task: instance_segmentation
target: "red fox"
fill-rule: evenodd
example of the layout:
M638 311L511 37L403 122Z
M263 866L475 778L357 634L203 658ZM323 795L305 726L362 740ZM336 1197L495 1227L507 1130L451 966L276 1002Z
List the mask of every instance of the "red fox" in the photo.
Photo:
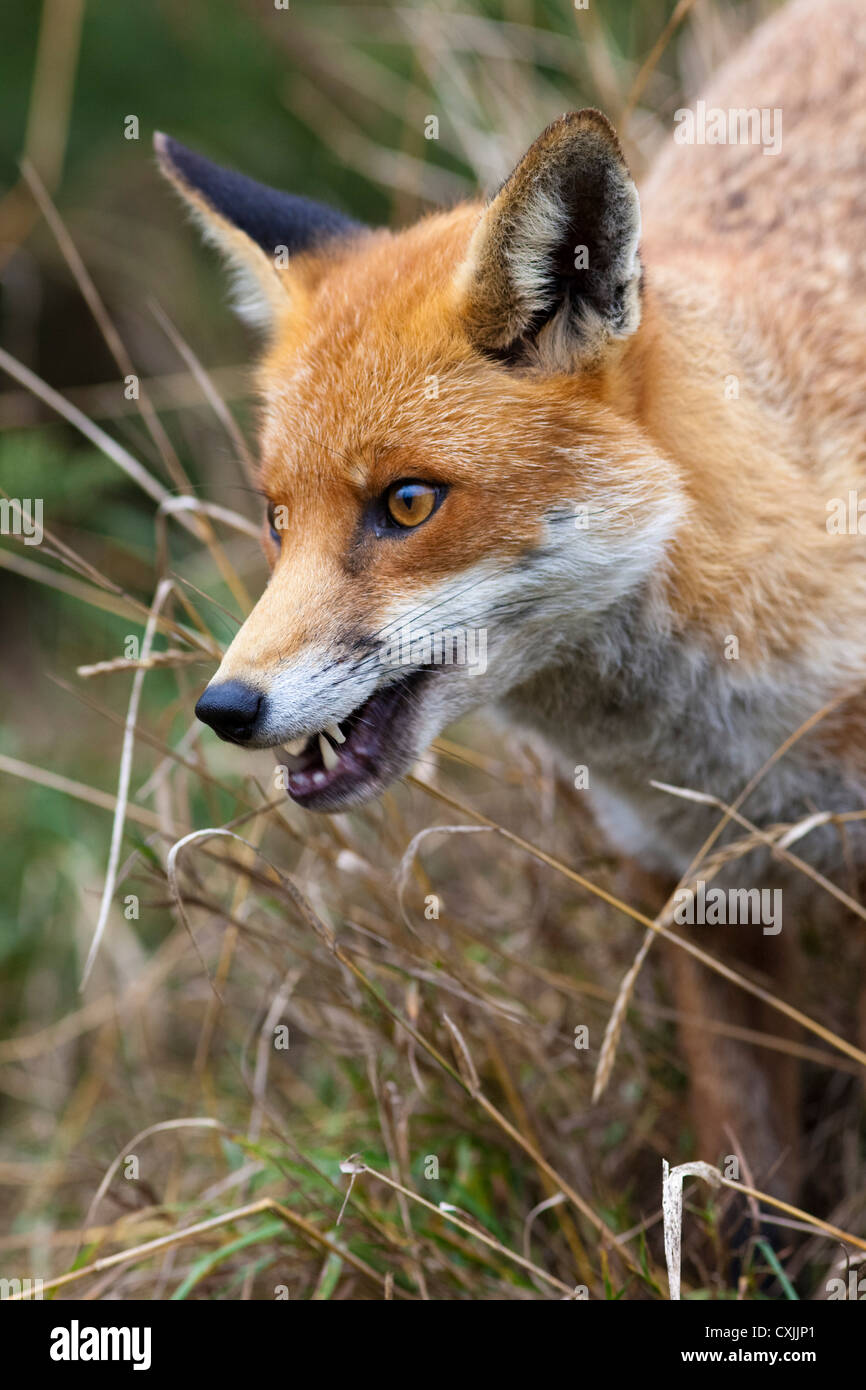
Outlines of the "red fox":
M273 575L195 708L220 736L248 748L282 747L290 797L314 812L358 807L407 772L447 723L489 702L549 740L569 777L576 762L589 768L588 798L613 847L671 884L684 873L719 812L658 789L658 780L732 801L778 748L827 702L845 698L768 769L742 809L759 827L866 807L866 482L866 9L860 0L797 0L765 24L691 112L682 111L639 199L612 124L592 108L559 117L538 138L494 197L435 214L402 231L371 230L305 199L269 189L158 135L158 162L236 274L240 311L266 331L257 382L262 396L261 485L268 500L263 542ZM675 949L669 954L695 1099L698 1158L741 1151L757 1179L796 1189L797 1075L791 1055L702 1031L695 1015L780 1034L779 1018ZM756 857L734 863L725 882L749 888L782 885L785 925L695 929L699 942L757 969L782 997L797 1002L797 929L822 900L839 919L843 909L802 875ZM864 821L820 825L797 845L803 857L855 895L866 880Z

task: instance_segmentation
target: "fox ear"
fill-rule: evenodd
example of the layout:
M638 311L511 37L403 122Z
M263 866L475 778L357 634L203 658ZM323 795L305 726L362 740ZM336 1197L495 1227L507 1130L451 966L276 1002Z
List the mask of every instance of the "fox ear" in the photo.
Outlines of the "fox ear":
M472 339L481 349L509 362L535 362L554 370L567 370L599 360L608 341L631 334L640 321L639 200L613 127L601 111L587 109L561 117L544 131L482 213L457 281L462 311Z
M258 326L270 327L289 305L286 277L281 273L292 256L317 248L336 238L345 238L364 229L338 211L305 198L281 192L214 163L160 132L155 134L154 145L160 169L186 201L207 239L225 256L235 276L235 306L242 317Z

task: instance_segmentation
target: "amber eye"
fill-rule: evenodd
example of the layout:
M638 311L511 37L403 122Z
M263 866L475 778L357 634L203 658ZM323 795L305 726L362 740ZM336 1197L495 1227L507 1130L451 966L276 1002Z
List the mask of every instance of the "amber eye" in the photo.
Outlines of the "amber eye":
M441 498L442 490L431 484L412 480L404 480L391 485L386 495L386 504L389 517L391 521L404 528L415 528L431 516Z

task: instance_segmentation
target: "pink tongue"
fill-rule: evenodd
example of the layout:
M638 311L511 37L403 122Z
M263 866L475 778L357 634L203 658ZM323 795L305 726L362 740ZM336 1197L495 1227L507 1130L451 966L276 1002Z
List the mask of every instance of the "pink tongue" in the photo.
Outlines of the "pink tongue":
M334 769L314 768L294 771L288 770L288 791L294 796L302 797L323 789L337 781L351 780L360 777L369 777L374 768L361 756L357 756L344 745L341 751L340 763Z
M304 772L289 772L288 779L288 789L295 795L304 795L327 784L330 776L324 769Z

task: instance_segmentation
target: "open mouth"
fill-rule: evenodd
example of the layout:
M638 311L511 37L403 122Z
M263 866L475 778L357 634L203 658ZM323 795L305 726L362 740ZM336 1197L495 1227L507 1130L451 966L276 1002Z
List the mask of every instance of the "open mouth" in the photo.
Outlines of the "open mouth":
M330 811L367 800L402 773L412 756L411 707L419 689L431 675L430 668L420 668L379 689L338 725L328 725L320 732L276 750L278 762L286 768L288 793L294 801L308 809Z

